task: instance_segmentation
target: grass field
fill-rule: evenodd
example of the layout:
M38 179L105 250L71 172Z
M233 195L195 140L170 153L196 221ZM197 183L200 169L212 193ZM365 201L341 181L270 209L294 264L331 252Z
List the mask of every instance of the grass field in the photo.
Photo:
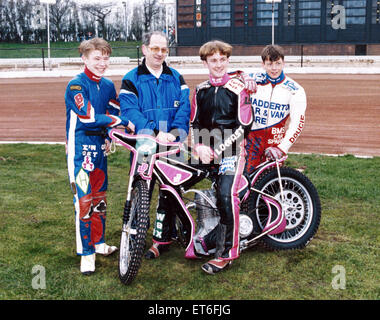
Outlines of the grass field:
M47 43L39 44L28 44L8 43L0 42L0 58L42 58L42 48L44 48L44 53L46 59L48 55ZM78 50L79 42L51 42L50 46L51 50L51 58L79 57ZM128 42L117 41L109 43L113 49L112 56L115 57L124 57L137 58L137 46L141 47L141 46L141 42L131 41ZM140 58L141 56L141 48L140 49Z
M203 261L187 261L184 257L184 251L177 243L159 259L152 261L143 260L142 266L137 277L130 287L121 284L117 274L118 255L97 258L96 273L90 277L82 276L79 271L79 258L75 253L75 236L72 198L67 179L64 145L52 145L2 144L0 151L0 299L19 300L29 299L72 300L80 299L151 300L249 300L286 299L315 300L380 299L380 213L379 204L380 184L379 180L380 158L359 159L352 156L332 157L313 155L290 155L287 164L296 167L306 167L305 172L319 190L322 206L322 218L320 228L312 242L304 250L270 252L258 247L245 251L229 270L215 276L206 275L200 268ZM119 242L122 210L127 182L128 162L127 153L119 148L109 159L109 176L107 242L116 246ZM45 286L35 287L36 275L42 275L41 270L45 271ZM151 232L150 228L147 246L151 245ZM151 208L152 215L155 204Z

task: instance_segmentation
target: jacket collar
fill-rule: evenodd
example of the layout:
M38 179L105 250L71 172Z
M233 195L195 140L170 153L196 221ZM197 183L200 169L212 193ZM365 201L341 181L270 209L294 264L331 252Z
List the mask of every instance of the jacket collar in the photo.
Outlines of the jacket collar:
M230 77L228 73L227 73L221 78L217 78L219 79L213 78L210 74L209 77L210 83L214 86L222 86L226 84L230 79Z
M98 83L100 82L98 81L100 81L102 77L97 76L93 73L85 66L84 72L88 77L89 79Z
M266 75L267 82L268 80L272 85L276 85L280 83L284 80L285 76L283 71L282 71L279 77L275 79L270 77L266 72L265 76Z
M146 65L146 63L145 58L144 58L141 65L139 65L138 70L138 75L147 75L151 74ZM170 69L167 65L165 61L163 63L163 69L161 75L165 74L172 75L173 75L172 71Z

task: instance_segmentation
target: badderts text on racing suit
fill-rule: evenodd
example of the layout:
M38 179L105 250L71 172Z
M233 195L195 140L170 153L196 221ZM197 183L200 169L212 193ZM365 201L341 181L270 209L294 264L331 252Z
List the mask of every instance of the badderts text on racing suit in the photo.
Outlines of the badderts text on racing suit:
M156 134L160 131L172 133L176 137L177 141L183 140L187 137L189 129L190 109L189 95L190 91L183 78L176 70L167 66L165 62L163 64L162 73L158 78L151 73L147 67L144 59L141 65L127 73L123 78L120 92L121 114L127 116L135 125L135 129L136 133ZM170 192L166 191L160 191L155 223L153 233L153 241L158 244L167 244L171 243L172 233L174 226L174 221L175 213L182 209L175 207L176 201ZM155 181L151 181L150 194L151 196Z
M105 137L98 135L87 135L86 131L99 132L102 128L115 126L119 124L127 125L129 121L124 121L118 116L120 109L114 85L111 80L97 77L86 68L84 72L78 75L70 81L65 92L66 114L67 118L66 125L66 149L69 180L74 196L74 202L76 221L76 246L78 255L89 255L95 253L95 244L100 244L105 242L104 238L106 217L106 193L108 181L107 176L107 160L105 152Z
M246 149L247 153L247 170L250 174L254 168L264 160L264 153L265 149L271 146L276 146L286 154L298 137L303 129L305 124L305 113L307 104L305 91L299 84L287 76L282 72L279 78L275 79L270 78L266 73L260 73L255 75L257 86L257 92L251 95L251 100L254 116L254 120L247 141ZM288 121L288 128L284 127Z
M218 174L216 184L217 207L220 213L220 223L208 234L203 239L208 250L216 248L215 258L230 260L239 258L239 207L240 203L239 192L247 187L248 183L243 174L245 165L245 135L249 131L252 120L252 110L249 100L249 96L244 87L244 83L232 75L226 74L220 82L216 82L211 78L197 86L192 100L191 127L192 142L195 150L199 144L210 146L214 153L213 165L218 165Z

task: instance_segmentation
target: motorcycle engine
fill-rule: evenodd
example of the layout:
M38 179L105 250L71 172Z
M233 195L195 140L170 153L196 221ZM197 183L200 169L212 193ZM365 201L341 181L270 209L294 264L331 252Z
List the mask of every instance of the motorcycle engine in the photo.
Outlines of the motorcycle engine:
M219 221L219 213L216 207L216 192L212 188L208 190L202 190L202 192L214 205L215 209L211 205L204 197L197 193L195 194L194 201L196 205L197 217L197 228L196 237L203 237L215 228Z

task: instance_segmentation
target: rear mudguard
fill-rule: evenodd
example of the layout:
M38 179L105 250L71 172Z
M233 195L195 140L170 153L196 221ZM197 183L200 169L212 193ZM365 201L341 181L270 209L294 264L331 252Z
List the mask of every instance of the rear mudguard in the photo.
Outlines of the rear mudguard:
M271 235L280 233L284 231L286 227L286 221L284 212L282 209L281 204L280 204L275 200L274 199L264 196L262 197L268 208L268 218L267 223L262 232L267 235L267 233Z

